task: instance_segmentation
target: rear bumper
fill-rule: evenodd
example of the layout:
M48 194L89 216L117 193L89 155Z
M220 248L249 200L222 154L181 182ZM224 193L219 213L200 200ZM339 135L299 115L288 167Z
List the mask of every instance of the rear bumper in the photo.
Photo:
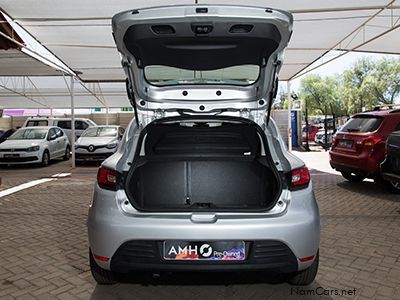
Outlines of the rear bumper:
M332 161L330 161L330 163L331 167L339 172L345 172L352 173L358 175L362 177L368 177L371 173L368 172L368 171L361 169L360 168L346 165L339 164Z
M35 163L40 162L40 160L38 156L22 156L18 157L0 157L0 164L18 164Z
M114 152L111 152L107 153L75 153L75 160L78 161L103 161L109 157L114 154Z
M227 215L223 213L217 215L215 223L198 223L191 220L191 213L127 213L123 206L127 199L125 192L121 190L115 192L102 189L96 185L92 204L89 209L88 224L89 245L94 254L108 258L108 261L95 261L99 266L108 270L144 269L149 270L202 270L206 271L216 270L275 270L280 272L293 271L294 259L296 263L295 270L303 270L311 265L312 261L302 262L298 259L315 255L319 249L320 229L319 210L310 184L308 188L298 191L288 192L289 199L280 199L287 203L287 208L283 213L273 216L254 213ZM249 248L249 255L258 243L265 243L279 242L282 247L287 247L292 254L285 256L281 256L280 260L274 261L267 257L269 260L256 262L249 259L238 263L224 262L220 263L190 262L173 263L163 260L160 255L160 241L168 240L199 241L226 241L233 240L246 242ZM125 243L134 241L149 241L153 250L157 252L158 256L150 261L132 261L128 258L117 259L119 250Z
M121 245L111 259L111 270L117 272L127 272L137 270L143 270L156 272L163 271L239 271L268 270L272 272L283 273L288 273L298 271L298 264L296 256L293 253L285 244L279 241L268 240L260 241L246 241L246 260L242 261L181 261L183 260L172 261L163 259L163 241L154 241L144 240L140 241L132 240Z
M381 175L383 179L384 179L388 181L396 182L400 182L400 176L399 174L391 173L382 173Z
M330 151L330 164L332 168L340 172L342 171L349 172L365 177L373 176L380 173L380 163L382 160L377 159L377 157L369 155L368 153L362 153L360 156Z

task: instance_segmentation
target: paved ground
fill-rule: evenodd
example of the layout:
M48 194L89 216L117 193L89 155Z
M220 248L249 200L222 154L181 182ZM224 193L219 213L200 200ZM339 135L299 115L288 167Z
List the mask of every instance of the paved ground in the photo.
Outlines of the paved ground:
M400 197L389 193L371 182L350 184L331 171L327 163L326 152L314 153L299 153L312 169L314 186L322 216L322 230L320 270L314 284L307 289L293 289L288 285L263 274L240 275L202 274L163 276L155 280L131 278L124 283L111 286L97 286L91 277L87 261L86 214L91 195L96 172L96 167L78 168L71 177L55 180L0 198L0 299L55 299L204 299L288 299L292 298L313 299L317 296L305 295L316 291L328 293L321 298L343 298L335 294L337 289L356 289L356 295L347 298L360 299L400 299ZM57 162L46 168L1 168L0 175L3 179L4 189L35 179L71 171L67 162Z

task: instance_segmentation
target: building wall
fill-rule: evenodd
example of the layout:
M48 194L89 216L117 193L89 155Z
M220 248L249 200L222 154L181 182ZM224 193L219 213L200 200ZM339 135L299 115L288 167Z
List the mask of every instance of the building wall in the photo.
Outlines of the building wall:
M7 117L4 117L0 118L0 129L10 129L12 127L11 124L11 120L12 122L11 118Z
M288 139L288 110L272 110L271 115L274 120L276 123L279 129L283 139L286 143L287 145ZM302 128L301 117L301 111L297 111L297 119L298 123L297 126L300 130ZM297 134L298 140L298 144L301 145L301 140L302 136L301 135L301 131Z

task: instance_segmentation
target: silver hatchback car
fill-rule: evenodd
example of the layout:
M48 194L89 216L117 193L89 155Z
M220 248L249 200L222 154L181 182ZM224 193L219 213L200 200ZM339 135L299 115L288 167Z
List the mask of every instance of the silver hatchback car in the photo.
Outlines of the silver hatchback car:
M239 6L195 5L189 6L159 7L122 12L114 16L112 21L113 33L127 79L127 92L136 116L127 129L116 153L103 162L99 170L92 203L89 210L88 223L90 266L95 280L102 285L118 281L118 274L137 270L157 273L163 271L241 271L260 270L287 274L288 281L293 284L309 285L317 275L320 232L320 218L308 170L302 161L288 152L275 123L269 116L272 103L276 95L279 70L282 64L283 54L292 32L292 15L281 10Z

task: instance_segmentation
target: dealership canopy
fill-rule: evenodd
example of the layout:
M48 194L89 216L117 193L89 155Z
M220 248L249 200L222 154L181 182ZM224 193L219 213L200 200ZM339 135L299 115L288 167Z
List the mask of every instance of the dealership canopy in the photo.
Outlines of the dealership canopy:
M76 107L114 107L129 106L126 96L124 83L125 77L120 64L120 58L112 38L110 21L114 14L121 11L145 7L165 5L194 4L194 1L179 0L175 1L161 0L136 1L76 0L63 1L41 0L0 0L1 10L52 53L64 64L60 71L47 61L43 64L33 57L26 54L24 47L8 50L0 50L0 88L0 106L14 108L31 106L58 107L69 107L69 90L66 84L65 76L72 71L76 73L80 82L76 96ZM400 54L400 1L376 0L325 0L321 1L301 0L294 1L290 0L270 1L248 0L245 5L278 8L291 11L294 17L294 32L285 55L284 64L280 73L280 80L291 80L320 64L322 56L332 50L341 50L342 56L349 51L363 51L396 54ZM230 0L212 1L212 4L245 4L241 1ZM197 0L198 5L205 6L211 1ZM65 74L55 79L51 77L39 78L33 76L49 76ZM20 74L24 79L6 78ZM4 53L8 53L4 59Z

